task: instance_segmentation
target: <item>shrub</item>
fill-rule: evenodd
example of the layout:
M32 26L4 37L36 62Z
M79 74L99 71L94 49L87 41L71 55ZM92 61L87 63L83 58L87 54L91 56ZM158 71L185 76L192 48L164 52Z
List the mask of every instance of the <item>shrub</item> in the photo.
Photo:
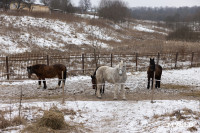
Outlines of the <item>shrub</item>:
M166 39L168 40L172 40L185 41L189 41L193 42L198 41L200 40L200 33L196 32L195 32L192 30L187 26L183 26L170 33L168 35Z

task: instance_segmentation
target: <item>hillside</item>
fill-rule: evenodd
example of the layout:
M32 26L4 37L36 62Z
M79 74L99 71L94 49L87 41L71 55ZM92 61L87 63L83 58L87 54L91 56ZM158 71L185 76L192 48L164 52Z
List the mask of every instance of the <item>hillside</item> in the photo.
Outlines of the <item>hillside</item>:
M119 24L115 24L111 21L95 18L95 19L90 15L83 15L77 14L73 15L63 14L37 14L15 13L6 13L8 14L0 13L0 45L1 49L0 52L3 54L12 54L28 52L32 52L37 53L43 51L43 53L48 53L55 52L59 53L62 52L66 53L73 52L92 52L94 48L95 48L101 51L116 52L120 52L125 50L128 52L139 52L176 51L180 49L189 49L186 47L190 47L189 51L190 50L197 50L196 47L200 45L197 42L192 45L188 43L166 41L165 37L170 30L164 27L164 24L160 24L160 27L156 22L150 21L129 20L131 21L129 22ZM175 42L176 44L175 48L174 46Z
M131 22L129 25L126 23L118 25L110 22L102 22L102 20L96 20L84 18L79 18L72 16L72 19L75 19L75 21L70 21L66 19L65 21L52 18L46 18L27 16L0 14L0 26L1 28L0 33L0 37L1 53L17 53L30 52L40 50L45 50L46 53L48 49L49 50L68 52L71 47L75 47L77 51L82 49L80 48L90 48L96 46L101 46L102 48L111 49L122 44L131 44L131 40L150 40L155 39L158 34L162 38L167 34L167 30L161 27L157 27L152 23L150 22L143 24L139 21ZM76 15L79 17L83 17L84 16Z

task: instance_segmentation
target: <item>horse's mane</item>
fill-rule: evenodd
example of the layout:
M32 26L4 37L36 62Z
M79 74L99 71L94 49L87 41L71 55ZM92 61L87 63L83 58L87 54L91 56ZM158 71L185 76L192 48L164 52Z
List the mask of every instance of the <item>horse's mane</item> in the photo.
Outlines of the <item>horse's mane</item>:
M96 71L97 71L99 67L97 67L93 74L93 76L96 76Z

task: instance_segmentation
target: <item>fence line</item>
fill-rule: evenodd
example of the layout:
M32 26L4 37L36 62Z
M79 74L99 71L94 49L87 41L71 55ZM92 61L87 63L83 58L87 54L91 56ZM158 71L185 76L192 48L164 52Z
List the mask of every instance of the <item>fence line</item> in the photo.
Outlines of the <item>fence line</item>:
M96 68L96 64L94 61L98 60L98 66L105 65L116 66L113 64L118 64L119 60L124 59L122 60L126 60L127 64L127 71L129 70L140 71L146 69L148 65L149 61L148 61L150 57L154 57L156 61L157 64L161 64L161 66L164 66L164 69L173 69L184 67L193 67L200 66L200 53L195 52L187 53L149 53L145 54L137 53L124 53L120 52L122 53L105 53L95 54L96 56L92 53L73 54L65 56L55 55L35 54L31 55L31 54L14 55L3 57L3 55L0 59L1 77L3 77L9 80L13 76L19 78L23 78L24 74L22 73L26 73L26 68L28 65L39 64L45 64L49 65L57 63L61 63L66 65L70 73L82 74L86 74L89 72L93 72ZM17 75L15 71L19 72ZM79 69L76 68L81 68ZM10 71L12 70L13 72Z

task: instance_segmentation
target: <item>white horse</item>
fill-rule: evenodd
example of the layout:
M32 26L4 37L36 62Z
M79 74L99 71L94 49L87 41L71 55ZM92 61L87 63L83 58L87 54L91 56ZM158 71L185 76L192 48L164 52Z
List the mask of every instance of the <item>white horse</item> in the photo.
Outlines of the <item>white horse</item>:
M97 97L100 98L101 98L100 89L101 89L103 84L105 84L105 80L106 81L110 83L113 83L115 86L114 96L114 100L118 99L117 98L118 90L119 86L121 87L123 100L126 100L124 85L127 79L126 71L126 67L124 62L122 60L118 65L113 68L108 66L103 66L99 67L97 71L96 70L97 87Z

